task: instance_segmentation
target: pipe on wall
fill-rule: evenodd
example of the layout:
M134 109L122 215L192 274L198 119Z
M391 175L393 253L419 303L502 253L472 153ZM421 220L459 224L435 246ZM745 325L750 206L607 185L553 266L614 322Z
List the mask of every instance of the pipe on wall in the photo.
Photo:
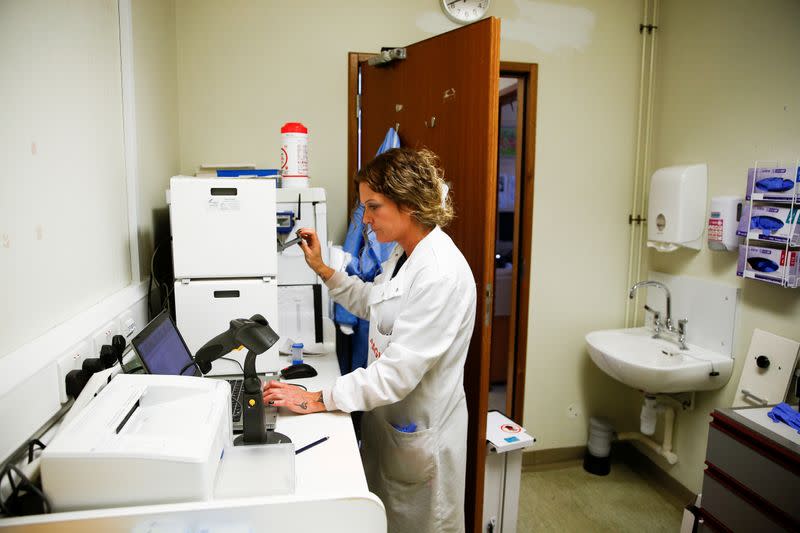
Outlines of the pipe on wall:
M639 28L642 35L639 96L635 154L634 183L630 213L634 216L645 217L647 210L648 175L650 168L655 77L656 39L658 22L659 0L644 0L643 25ZM646 222L636 223L630 222L630 242L628 268L628 287L641 280L643 254ZM626 300L625 327L633 327L638 323L639 317L638 297L634 300Z
M671 466L678 462L678 456L672 450L672 444L675 416L674 408L669 407L659 406L659 410L664 412L664 420L665 424L663 441L660 445L652 439L639 432L627 432L618 434L617 440L622 441L637 441L643 444L660 456L665 458Z

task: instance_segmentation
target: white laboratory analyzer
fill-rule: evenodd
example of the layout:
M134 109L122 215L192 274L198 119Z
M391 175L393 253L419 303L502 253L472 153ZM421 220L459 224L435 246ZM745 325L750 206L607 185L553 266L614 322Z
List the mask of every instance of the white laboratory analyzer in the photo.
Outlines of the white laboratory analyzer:
M287 364L279 359L279 350L289 351L290 342L303 342L308 353L332 351L335 332L330 316L328 293L322 282L306 264L302 250L296 245L283 247L295 237L297 229L310 226L316 230L322 243L327 243L327 206L324 188L276 189L274 180L247 178L208 178L176 176L170 180L169 200L175 282L174 287L177 326L193 355L216 332L226 330L230 320L259 314L265 317L280 336L280 341L257 359L257 372L275 372ZM234 374L241 371L234 361L219 359L213 363L211 375ZM243 364L245 353L234 351L229 357Z
M170 180L170 221L172 237L176 323L192 355L217 333L228 328L230 320L260 314L277 328L278 320L277 244L275 214L276 189L274 179L204 178L177 176ZM275 372L281 367L277 344L257 359L257 372ZM240 369L232 360L220 359L213 363L212 375L240 373ZM243 364L245 355L244 350L231 353L229 357Z
M301 247L294 245L284 246L296 238L296 231L306 227L315 229L322 245L323 260L328 263L327 206L325 190L321 188L295 189L277 189L278 287L278 299L279 317L278 332L281 336L281 351L289 354L291 342L302 342L307 353L334 352L335 332L327 289L320 278L307 266Z
M216 476L223 450L231 445L230 387L226 381L190 377L124 374L117 376L50 442L41 455L42 486L55 511L61 511L209 500L213 498Z

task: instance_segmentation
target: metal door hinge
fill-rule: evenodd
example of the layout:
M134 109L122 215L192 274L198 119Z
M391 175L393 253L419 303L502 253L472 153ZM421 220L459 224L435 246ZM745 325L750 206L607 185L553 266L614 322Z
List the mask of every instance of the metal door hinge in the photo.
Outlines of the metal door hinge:
M639 29L640 35L646 28L648 32L648 34L652 34L654 30L658 30L658 26L650 24L640 24Z
M629 218L628 221L629 225L633 224L634 221L638 224L640 224L647 221L647 219L642 217L641 215L638 215L634 218L632 214L629 214Z

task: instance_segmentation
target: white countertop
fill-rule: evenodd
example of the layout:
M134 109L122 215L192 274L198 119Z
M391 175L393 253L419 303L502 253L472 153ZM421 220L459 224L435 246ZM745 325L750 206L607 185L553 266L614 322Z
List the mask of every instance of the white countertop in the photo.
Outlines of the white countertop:
M299 496L314 495L341 495L345 493L360 493L369 492L350 415L339 411L316 413L305 415L294 414L286 409L280 407L275 430L291 438L294 445L298 449L328 435L328 440L295 456L296 487L295 494ZM340 374L338 363L335 354L327 354L322 356L306 356L304 362L317 369L318 375L314 377L295 380L286 380L286 383L296 383L304 385L310 391L316 391L325 386L331 386L333 382ZM281 360L287 366L291 364L290 356L281 356Z
M293 494L217 499L205 501L88 510L38 515L0 520L0 528L15 532L44 532L65 527L75 531L91 530L106 531L141 531L142 527L167 524L175 531L192 530L199 524L236 525L231 531L315 531L321 529L337 533L386 531L385 511L379 499L368 490L350 415L342 412L326 412L300 416L281 408L276 423L276 430L291 438L296 450L327 435L328 440L295 456L295 490ZM312 391L331 384L340 374L335 354L307 356L305 361L317 370L319 376L286 382L302 384ZM264 482L268 482L269 471L257 474ZM290 364L288 357L282 357L281 361Z

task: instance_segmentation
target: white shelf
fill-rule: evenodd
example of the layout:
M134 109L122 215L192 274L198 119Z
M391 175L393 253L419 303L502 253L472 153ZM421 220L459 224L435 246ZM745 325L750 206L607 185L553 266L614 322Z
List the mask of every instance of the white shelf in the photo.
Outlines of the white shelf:
M759 274L749 271L744 271L742 277L747 279L751 279L761 281L780 286L787 288L798 288L800 285L800 280L797 280L792 284L785 280L782 283L775 280L769 279L765 277L759 277Z

